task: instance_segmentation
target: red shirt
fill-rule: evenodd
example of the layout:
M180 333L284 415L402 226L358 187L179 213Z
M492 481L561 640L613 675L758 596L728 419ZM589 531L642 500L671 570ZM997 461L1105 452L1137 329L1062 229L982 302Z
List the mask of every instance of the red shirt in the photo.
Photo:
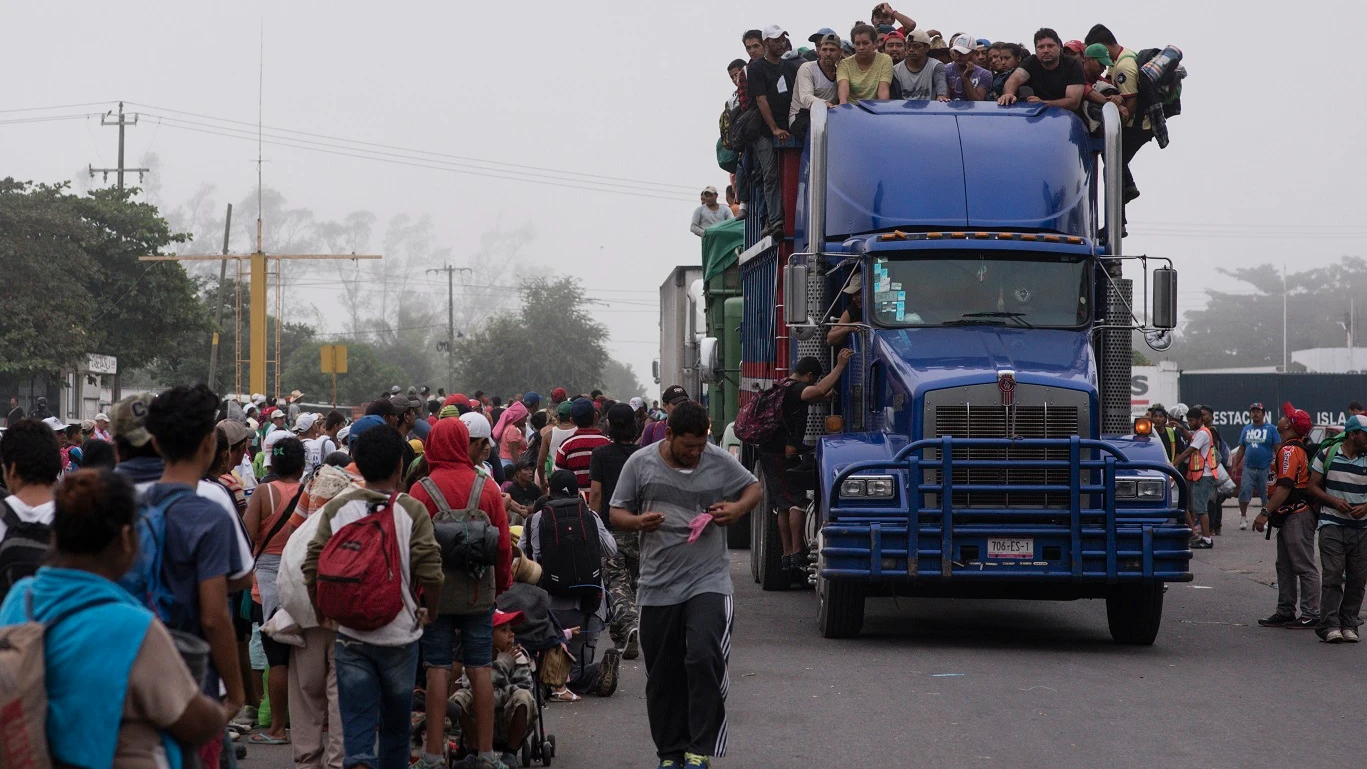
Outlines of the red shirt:
M565 469L574 472L580 489L586 489L591 486L590 469L592 451L598 447L611 444L611 440L596 428L578 428L575 433L565 440L557 451L554 464L557 469Z

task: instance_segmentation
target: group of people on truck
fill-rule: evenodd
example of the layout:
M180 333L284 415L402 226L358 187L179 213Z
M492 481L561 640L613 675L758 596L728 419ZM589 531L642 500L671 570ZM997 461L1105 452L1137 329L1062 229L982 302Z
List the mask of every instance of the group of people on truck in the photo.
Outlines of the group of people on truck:
M1165 118L1180 113L1181 51L1172 47L1137 52L1120 44L1114 32L1096 23L1081 40L1065 40L1050 27L1041 27L1033 35L1033 54L1024 45L954 33L947 38L937 30L918 27L917 22L882 2L873 9L868 23L856 23L845 40L833 28L820 28L806 39L812 45L795 48L786 29L778 24L744 32L741 39L748 59L734 59L726 68L736 89L723 111L720 145L728 152L722 167L736 174L737 217L750 215L752 190L762 190L765 234L780 236L784 231L776 148L804 139L810 124L810 107L818 101L834 106L869 100L949 101L994 101L1003 106L1026 102L1078 112L1094 133L1101 129L1101 107L1108 102L1117 105L1122 121L1124 198L1127 203L1140 195L1128 166L1137 152L1152 139L1167 146Z
M1251 525L1255 532L1277 531L1277 604L1274 614L1257 622L1264 627L1313 629L1327 643L1358 643L1359 615L1367 588L1367 417L1361 404L1353 401L1342 432L1327 436L1317 445L1309 442L1313 426L1309 413L1285 403L1277 424L1268 423L1262 402L1249 404L1249 423L1242 427L1237 446L1231 451L1213 425L1214 412L1207 406L1178 407L1174 415L1157 403L1146 412L1170 460L1188 478L1188 524L1195 532L1191 544L1194 549L1212 549L1212 535L1221 535L1219 485L1232 467L1239 480L1240 531L1249 529L1247 510L1254 495L1262 506Z

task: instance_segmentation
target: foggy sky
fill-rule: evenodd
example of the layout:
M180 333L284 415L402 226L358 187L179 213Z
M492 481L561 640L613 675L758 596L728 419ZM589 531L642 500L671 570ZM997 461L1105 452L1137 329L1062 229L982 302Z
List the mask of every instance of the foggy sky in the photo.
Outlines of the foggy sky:
M744 54L739 37L746 28L782 23L798 42L823 25L842 33L867 14L872 2L612 2L572 3L40 3L6 3L2 110L122 100L251 122L257 119L259 33L264 20L264 123L271 126L511 163L685 187L650 190L669 199L598 192L403 166L267 145L264 183L325 220L366 209L379 215L371 251L381 243L384 223L399 212L435 217L436 240L459 266L495 221L508 230L532 222L537 236L523 251L527 266L578 275L591 287L633 302L650 302L672 266L699 263L699 240L687 230L698 189L727 182L714 157L718 111L732 90L724 65ZM1171 146L1146 145L1132 166L1143 196L1131 205L1127 252L1172 256L1181 274L1180 298L1187 309L1199 304L1202 288L1221 280L1215 268L1285 262L1292 271L1363 253L1364 111L1347 42L1367 21L1361 2L1157 2L1094 5L1098 14L1059 0L1023 3L896 5L924 27L1028 43L1035 28L1046 23L1067 39L1082 37L1093 22L1105 22L1129 48L1176 44L1185 51L1184 114L1170 122ZM174 129L147 119L128 133L127 165L151 151L160 157L162 201L178 205L205 183L216 184L219 204L239 201L255 188L255 143ZM116 131L95 119L5 124L6 119L103 110L101 106L0 114L0 174L45 182L71 178L87 165L115 166ZM601 306L613 355L632 364L647 387L658 338L656 311L639 305ZM234 232L234 251L252 246Z

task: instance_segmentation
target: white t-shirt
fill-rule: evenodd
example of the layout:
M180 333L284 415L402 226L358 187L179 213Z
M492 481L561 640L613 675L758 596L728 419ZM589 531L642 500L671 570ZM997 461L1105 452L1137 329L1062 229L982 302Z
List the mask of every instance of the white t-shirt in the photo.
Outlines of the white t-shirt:
M1195 450L1194 453L1201 459L1203 472L1202 473L1203 477L1212 477L1214 473L1213 469L1206 460L1212 446L1209 428L1194 431L1189 446Z
M326 457L337 450L336 444L330 436L323 435L316 438L303 441L305 452L305 460L304 475L308 475L321 464Z
M20 521L27 523L40 523L46 525L52 525L56 505L52 500L36 506L30 506L14 496L4 498L4 503L12 509ZM7 531L7 525L0 519L0 539L2 539Z

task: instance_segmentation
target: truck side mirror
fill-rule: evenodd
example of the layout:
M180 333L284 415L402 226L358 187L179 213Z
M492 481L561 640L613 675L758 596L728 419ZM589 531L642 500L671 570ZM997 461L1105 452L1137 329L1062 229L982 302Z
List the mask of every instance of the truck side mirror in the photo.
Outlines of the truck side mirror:
M784 267L784 281L783 286L786 324L790 326L808 323L810 314L808 303L808 266L801 264L791 264Z
M705 383L715 383L721 381L723 373L720 369L719 352L719 340L713 337L704 337L699 344L699 372L700 380Z
M1159 329L1172 329L1176 327L1178 318L1177 301L1177 273L1175 269L1169 268L1158 268L1153 271L1153 291L1152 326Z

